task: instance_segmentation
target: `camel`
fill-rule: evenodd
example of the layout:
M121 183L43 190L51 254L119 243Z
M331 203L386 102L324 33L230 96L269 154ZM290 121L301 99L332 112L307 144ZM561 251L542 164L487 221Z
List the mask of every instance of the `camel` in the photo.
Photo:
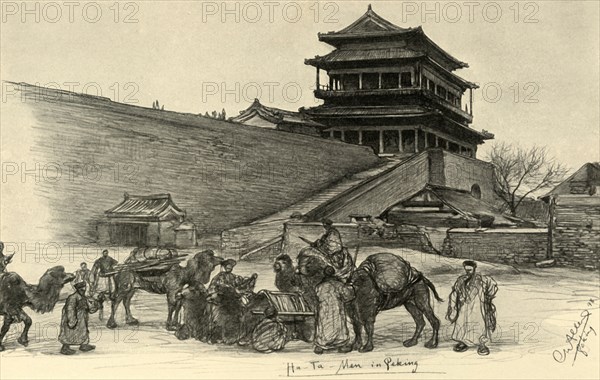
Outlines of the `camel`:
M10 255L4 255L3 251L4 249L4 243L0 241L0 273L3 273L8 265L12 260L15 254L16 253L14 253Z
M356 337L353 348L361 352L368 352L374 350L373 341L374 325L377 314L382 311L404 306L414 319L416 326L415 332L411 338L403 342L404 347L410 347L416 345L425 325L423 315L427 318L433 330L432 338L424 346L428 348L435 348L438 344L439 319L435 316L430 301L430 290L437 301L442 302L434 286L422 273L411 267L409 263L399 256L389 253L379 253L368 256L354 271L349 280L355 290L355 299L350 303L349 312ZM299 252L297 271L306 278L311 285L307 290L311 295L304 294L307 300L316 299L315 288L324 278L324 269L328 264L318 252L311 247L307 247ZM366 340L363 344L363 328L366 334Z
M27 306L39 313L46 313L53 310L59 298L60 293L64 285L73 280L76 276L71 273L66 273L63 266L56 266L47 270L36 285L27 284L17 273L12 272L0 273L0 314L4 319L2 327L0 331L0 351L4 351L5 347L1 344L12 323L24 322L24 329L17 341L23 346L27 346L29 342L28 337L28 332L32 324L31 318L24 312L23 308Z
M3 273L10 262L11 262L14 255L14 254L6 256L0 253L0 273Z
M276 275L275 280L275 285L278 290L282 292L303 292L303 286L307 285L303 283L303 279L301 275L296 272L293 261L290 256L286 254L282 254L277 257L273 265L273 269Z
M212 250L206 250L195 254L188 262L186 266L174 265L165 273L158 275L146 276L132 270L123 270L115 275L116 290L111 299L111 315L107 322L107 327L113 329L118 326L115 320L116 310L122 301L126 312L126 324L131 325L136 325L140 322L131 315L131 300L137 289L141 289L154 294L166 294L168 304L168 315L166 323L167 330L176 332L178 325L178 316L181 304L179 295L185 285L192 287L203 286L209 282L212 271L223 262L223 258L216 256Z

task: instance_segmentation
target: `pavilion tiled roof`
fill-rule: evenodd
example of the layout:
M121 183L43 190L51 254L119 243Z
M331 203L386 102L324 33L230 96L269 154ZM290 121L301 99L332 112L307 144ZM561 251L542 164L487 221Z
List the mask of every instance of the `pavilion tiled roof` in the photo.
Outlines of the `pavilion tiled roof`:
M277 124L282 122L286 123L303 124L318 127L322 127L322 125L310 119L307 115L297 112L266 106L260 103L259 99L255 99L251 106L245 110L241 111L239 115L231 119L231 121L236 122L243 123L258 115L260 117L272 123Z
M441 111L418 105L398 107L390 106L327 106L323 105L307 109L305 112L316 118L326 118L330 117L335 118L346 118L393 117L401 116L404 117L420 117L442 115ZM453 123L462 131L476 136L482 140L494 139L494 135L485 130L479 131L459 123ZM356 126L348 125L347 129L356 129ZM336 129L345 129L345 126L335 126Z
M457 59L441 48L425 35L422 27L410 28L403 28L392 23L386 20L374 12L369 4L367 12L357 20L349 26L338 31L334 31L318 34L319 40L327 43L337 48L344 44L347 41L363 41L369 43L378 40L400 39L405 40L416 38L423 43L427 50L432 50L436 51L444 57L449 63L452 70L455 69L468 67L468 64ZM306 61L307 64L312 64L319 63L317 56L316 58Z
M306 63L311 65L314 64L326 64L332 62L342 62L365 61L373 60L417 58L426 56L423 53L404 48L381 48L379 49L338 49L324 56L318 56L312 59L307 59Z
M330 32L323 34L319 34L319 37L322 37L324 41L329 37L335 36L354 35L362 35L374 33L374 34L381 33L405 33L414 31L414 28L402 28L386 20L374 12L370 4L369 4L367 12L362 16L350 25L336 32Z
M172 200L170 194L161 194L142 196L130 195L125 193L123 201L119 204L109 210L105 211L105 215L110 218L125 218L130 219L157 220L164 220L172 218L182 219L185 215L184 211L178 208Z
M320 116L388 116L386 115L395 116L418 116L433 115L437 112L419 106L405 107L381 106L363 106L359 107L337 106L317 106L309 109L307 112Z

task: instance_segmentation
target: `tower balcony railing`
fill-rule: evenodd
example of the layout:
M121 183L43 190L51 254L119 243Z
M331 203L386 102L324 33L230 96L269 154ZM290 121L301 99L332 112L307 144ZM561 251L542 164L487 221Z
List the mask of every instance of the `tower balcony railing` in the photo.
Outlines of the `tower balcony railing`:
M333 89L328 85L319 85L319 88L314 92L316 97L320 99L343 98L359 97L378 96L421 95L431 101L461 116L470 122L472 119L472 113L462 109L449 101L444 99L437 95L431 90L418 87L387 88L375 89L355 89L349 90Z

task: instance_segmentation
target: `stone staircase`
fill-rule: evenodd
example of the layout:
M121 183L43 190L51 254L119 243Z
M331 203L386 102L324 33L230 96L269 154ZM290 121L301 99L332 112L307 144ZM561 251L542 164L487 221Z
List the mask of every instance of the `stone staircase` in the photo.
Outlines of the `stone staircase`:
M293 214L305 214L330 201L337 196L369 179L374 177L398 165L403 161L403 157L392 157L383 159L380 165L370 169L353 175L340 181L332 186L278 212L254 221L248 225L224 231L221 235L221 247L223 254L242 258L250 254L254 254L263 250L272 250L278 248L279 239L282 235L284 223L291 220Z

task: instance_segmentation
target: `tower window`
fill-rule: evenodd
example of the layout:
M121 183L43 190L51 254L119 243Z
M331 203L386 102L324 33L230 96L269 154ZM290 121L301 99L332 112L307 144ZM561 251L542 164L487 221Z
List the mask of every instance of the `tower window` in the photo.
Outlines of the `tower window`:
M391 89L398 88L399 86L399 77L397 73L382 73L382 88L385 89Z
M345 131L344 137L344 141L353 144L358 144L359 142L359 132L357 131L347 130L349 131Z
M436 135L429 133L426 134L427 142L428 147L435 147L436 145L435 140L435 136Z
M481 190L479 185L477 184L473 184L471 188L471 195L476 198L479 199L481 199Z
M437 88L438 90L438 94L442 99L446 99L447 94L447 90L443 87L442 86L438 86Z
M358 90L359 88L359 75L357 74L346 74L342 76L342 82L343 90L347 91Z
M415 135L413 130L403 130L401 133L402 143L404 153L405 152L415 152L415 138L414 140Z
M379 131L363 131L362 136L362 145L369 146L371 147L376 154L379 154Z
M427 89L435 92L435 85L433 81L431 79L427 78Z
M409 72L402 72L400 76L400 81L401 87L412 87L412 74Z
M363 73L362 76L362 89L368 90L371 89L378 89L379 87L379 74L377 73Z
M384 153L395 153L399 151L399 134L397 130L384 130L383 133Z
M448 95L448 101L452 104L454 105L455 103L455 95L449 92Z

